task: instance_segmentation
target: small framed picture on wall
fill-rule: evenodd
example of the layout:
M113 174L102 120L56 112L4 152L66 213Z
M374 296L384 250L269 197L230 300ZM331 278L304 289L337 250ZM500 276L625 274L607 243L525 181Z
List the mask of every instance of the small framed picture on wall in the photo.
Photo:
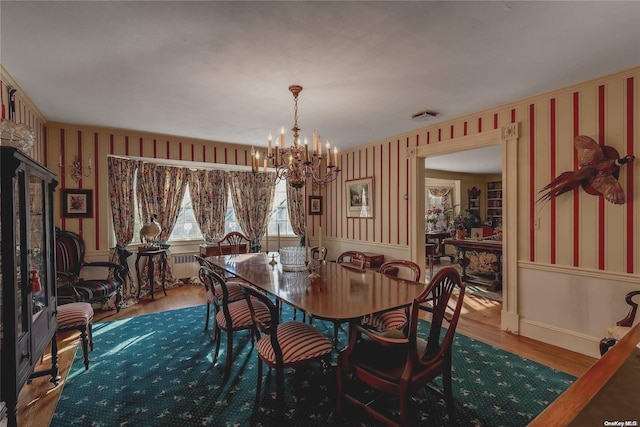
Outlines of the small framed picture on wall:
M82 189L62 189L62 216L66 218L93 218L93 209L92 190Z
M308 214L311 215L322 215L322 196L308 196Z

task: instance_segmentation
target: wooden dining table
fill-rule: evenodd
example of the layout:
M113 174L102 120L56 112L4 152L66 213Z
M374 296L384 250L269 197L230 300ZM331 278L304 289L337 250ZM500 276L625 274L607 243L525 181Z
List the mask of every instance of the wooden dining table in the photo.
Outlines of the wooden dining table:
M340 322L354 322L369 314L386 311L410 305L413 301L425 288L424 283L392 277L370 270L365 271L333 262L322 263L316 271L319 277L311 278L308 270L298 271L284 271L281 263L270 263L271 257L264 253L249 253L232 255L207 257L212 263L233 275L239 277L276 298L318 319Z

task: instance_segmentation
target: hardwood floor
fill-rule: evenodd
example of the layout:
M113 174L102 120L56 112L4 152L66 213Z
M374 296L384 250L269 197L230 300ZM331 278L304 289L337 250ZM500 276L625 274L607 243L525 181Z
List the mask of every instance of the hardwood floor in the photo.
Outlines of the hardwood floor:
M575 376L581 375L594 363L596 359L526 338L518 336L499 330L501 303L484 298L469 295L465 297L464 312L458 326L458 331L465 335ZM58 336L60 374L63 378L58 386L54 387L46 377L34 379L31 383L24 386L19 396L18 415L19 426L44 427L49 425L69 370L78 342L79 334L75 332ZM117 313L113 310L104 312L96 311L93 322L112 320L202 304L206 302L203 288L195 285L185 285L167 290L168 296L157 292L154 302L148 297L144 298L138 303ZM44 359L45 366L50 360L47 354Z

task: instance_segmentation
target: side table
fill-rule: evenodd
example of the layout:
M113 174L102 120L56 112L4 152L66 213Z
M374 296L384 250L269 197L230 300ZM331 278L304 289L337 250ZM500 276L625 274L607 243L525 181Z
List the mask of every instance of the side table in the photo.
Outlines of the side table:
M167 249L159 249L153 250L137 251L135 266L138 283L138 288L137 297L139 300L142 287L142 278L139 263L141 257L148 257L147 266L147 277L149 281L151 297L154 299L154 284L155 262L154 258L157 256L159 259L159 264L161 275L161 285L165 296L167 295L165 287L165 270L167 259Z

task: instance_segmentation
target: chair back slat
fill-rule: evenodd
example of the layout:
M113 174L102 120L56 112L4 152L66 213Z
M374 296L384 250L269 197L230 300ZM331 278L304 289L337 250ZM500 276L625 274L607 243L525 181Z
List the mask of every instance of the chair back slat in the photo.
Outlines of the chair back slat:
M250 251L251 243L250 239L242 233L238 232L230 232L221 239L218 243L219 250L222 255L223 252L223 247L228 247L229 253L234 254L248 253Z
M413 301L408 334L409 340L413 343L417 342L418 319L420 309L432 313L427 341L427 346L424 354L420 355L423 362L438 363L448 354L450 358L451 347L462 307L466 285L461 279L458 271L452 267L448 267L439 271L429 283L422 294ZM457 291L455 305L450 306L455 291Z

